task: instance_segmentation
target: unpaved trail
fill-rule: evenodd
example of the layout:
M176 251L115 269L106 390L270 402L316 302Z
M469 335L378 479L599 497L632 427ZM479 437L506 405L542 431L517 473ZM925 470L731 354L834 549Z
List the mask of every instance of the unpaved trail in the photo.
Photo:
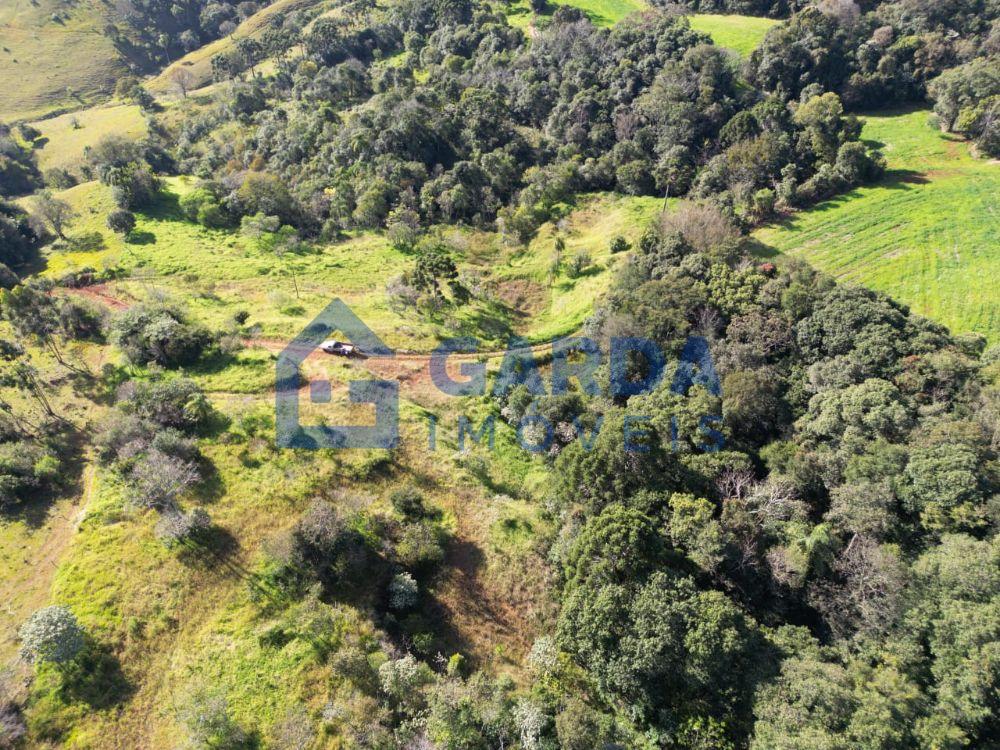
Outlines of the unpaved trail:
M124 310L129 308L131 304L113 295L110 290L108 284L104 283L76 288L67 288L65 291L91 300L107 306L116 311Z
M59 563L84 517L93 494L96 472L93 464L87 463L81 478L82 495L74 499L68 498L54 503L48 511L44 523L32 532L24 549L18 551L17 559L9 559L7 569L0 578L3 584L4 598L0 612L0 662L12 655L15 649L17 629L32 612L48 604L52 583ZM35 547L30 540L42 540Z
M314 362L321 360L349 362L353 365L361 366L379 376L393 379L420 389L430 388L434 385L429 366L436 355L432 352L396 351L392 357L371 357L347 360L315 350L306 358ZM497 350L469 352L454 352L447 355L448 368L454 368L453 377L457 375L457 370L462 364L495 361L509 355L536 358L551 354L553 342L543 343ZM128 309L134 303L116 296L107 283L77 288L69 288L65 291L105 305L116 311ZM244 339L243 344L249 348L258 348L278 355L290 345L290 340L256 337Z

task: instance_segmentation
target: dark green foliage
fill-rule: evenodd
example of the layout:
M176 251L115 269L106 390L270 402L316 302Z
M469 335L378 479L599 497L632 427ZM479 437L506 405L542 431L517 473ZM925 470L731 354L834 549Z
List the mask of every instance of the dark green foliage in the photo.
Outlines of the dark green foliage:
M15 139L9 127L0 121L0 198L28 193L41 185L42 181L39 171L33 160L30 149L22 147Z
M210 228L221 228L230 224L230 218L227 211L223 207L216 193L208 187L201 187L182 196L179 202L181 210L189 221L196 222Z
M120 314L111 324L111 341L120 348L128 360L135 364L146 364L154 362L165 367L178 367L196 362L212 342L212 336L208 330L195 324L188 323L178 311L163 307L151 307L138 305Z
M29 224L27 213L19 207L0 198L0 263L15 268L33 259L36 254L38 238L36 234Z
M984 153L993 156L1000 156L1000 57L987 58L977 58L963 65L947 71L931 82L928 87L928 95L934 102L934 109L942 129L948 131L956 130L967 134L975 140Z
M116 209L109 214L106 221L108 228L117 233L127 235L135 229L136 223L136 217L132 212L125 209Z
M190 433L205 425L211 416L211 408L197 384L186 378L176 377L164 380L144 381L130 381L121 387L117 394L117 401L120 409L124 412L155 423L163 427L170 427Z
M0 289L10 289L20 283L20 278L6 265L0 262Z
M541 222L555 218L580 191L615 189L628 194L683 195L693 186L748 222L761 219L772 207L759 190L769 188L795 158L801 130L780 97L769 110L740 82L732 59L672 13L652 13L627 19L610 30L597 29L570 9L561 8L531 42L486 7L468 13L435 7L420 8L417 21L393 10L374 14L364 32L320 18L305 36L306 56L286 64L268 87L255 77L236 86L227 109L233 120L254 126L256 137L244 145L211 143L212 121L187 124L179 154L184 170L215 177L220 184L244 183L220 201L233 214L265 213L306 231L388 227L397 247L412 248L418 224L465 222L481 226L496 222L506 235L525 242ZM378 69L370 65L373 52L400 51L409 32L412 46L406 66ZM803 182L822 164L834 165L837 149L805 154L797 169ZM248 66L240 53L214 60L218 76L230 77ZM857 141L857 131L841 121L830 135L840 143ZM859 167L830 187L836 191L863 178ZM307 104L290 114L281 104L294 99ZM412 69L418 64L429 71L427 80L415 80ZM350 106L354 115L342 123L333 113ZM236 162L253 165L250 171L232 172ZM532 131L545 136L537 145L525 136Z
M112 187L114 199L119 209L132 209L148 207L156 198L161 186L150 164L159 160L159 153L149 144L143 144L129 140L121 136L106 136L95 146L86 150L90 168L103 183Z
M62 462L57 452L44 441L38 441L15 433L3 436L0 442L0 510L5 510L35 497L41 491L58 486L63 468Z

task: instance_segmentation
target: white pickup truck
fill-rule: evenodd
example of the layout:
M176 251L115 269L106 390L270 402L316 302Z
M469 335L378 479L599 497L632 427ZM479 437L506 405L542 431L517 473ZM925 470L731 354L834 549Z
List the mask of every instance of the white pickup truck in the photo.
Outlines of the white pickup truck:
M354 345L334 340L327 340L322 343L319 348L326 353L351 358L359 358L364 356L360 349Z

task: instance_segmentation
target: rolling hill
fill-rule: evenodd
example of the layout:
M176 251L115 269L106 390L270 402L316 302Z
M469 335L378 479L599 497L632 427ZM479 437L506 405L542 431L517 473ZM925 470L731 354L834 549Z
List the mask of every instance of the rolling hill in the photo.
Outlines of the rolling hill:
M61 0L12 0L0 4L0 93L0 121L31 119L61 110L78 109L109 95L117 79L127 71L127 66L110 40L101 31L107 22L104 8L98 0L80 0L76 2Z
M888 175L877 185L860 188L758 231L755 237L773 252L800 257L841 279L877 288L912 306L913 310L958 330L980 332L994 342L1000 339L1000 257L996 254L1000 243L1000 166L973 156L967 144L956 137L942 134L928 123L929 113L924 108L866 116L863 138L880 144L888 160Z

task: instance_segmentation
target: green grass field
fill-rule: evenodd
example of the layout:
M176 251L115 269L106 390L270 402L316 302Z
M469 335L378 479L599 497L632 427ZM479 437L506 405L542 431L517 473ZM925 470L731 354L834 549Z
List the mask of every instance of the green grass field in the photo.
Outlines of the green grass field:
M147 132L147 125L138 106L121 104L94 107L32 123L42 134L35 146L39 169L63 168L76 173L83 160L86 147L95 145L107 135L119 135L134 140L143 138Z
M127 71L122 59L102 30L106 22L102 3L97 0L85 0L69 4L55 0L10 0L0 4L0 122L36 118L61 109L78 109L108 95L113 89L116 79ZM55 12L61 17L57 22L51 19Z
M568 5L578 8L584 12L594 24L601 26L612 26L627 16L635 12L646 9L649 5L643 0L553 0L557 5Z
M341 297L392 346L428 352L439 339L461 332L492 336L491 343L502 345L511 334L539 342L577 331L589 314L594 300L608 285L615 259L609 253L609 239L619 233L634 242L663 203L658 199L599 195L582 197L564 222L566 247L560 272L548 278L554 251L553 225L544 225L527 249L506 247L497 234L465 229L447 229L444 234L468 283L485 290L478 300L429 319L410 311L394 311L384 294L387 282L413 264L413 258L390 247L381 234L358 233L334 244L312 246L308 252L279 259L257 249L235 231L209 230L181 219L176 207L177 197L195 186L192 180L169 178L167 198L153 210L138 215L138 227L129 242L105 228L105 218L112 208L110 189L93 181L59 193L77 210L77 217L68 232L69 243L47 253L47 273L54 276L84 268L121 267L130 277L114 284L125 298L142 299L154 288L181 301L198 317L211 324L221 324L240 308L249 310L268 338L291 338L334 297ZM568 272L570 260L583 252L591 262L575 279Z
M800 257L844 280L866 285L887 292L919 313L950 326L955 331L977 331L996 343L1000 338L1000 208L1000 165L971 157L968 145L931 127L925 109L865 117L864 139L882 144L890 170L881 184L858 189L755 233L755 237L776 252Z
M743 57L747 57L762 41L768 30L781 22L775 19L738 15L695 14L689 17L692 28L709 34L715 44L733 50Z

